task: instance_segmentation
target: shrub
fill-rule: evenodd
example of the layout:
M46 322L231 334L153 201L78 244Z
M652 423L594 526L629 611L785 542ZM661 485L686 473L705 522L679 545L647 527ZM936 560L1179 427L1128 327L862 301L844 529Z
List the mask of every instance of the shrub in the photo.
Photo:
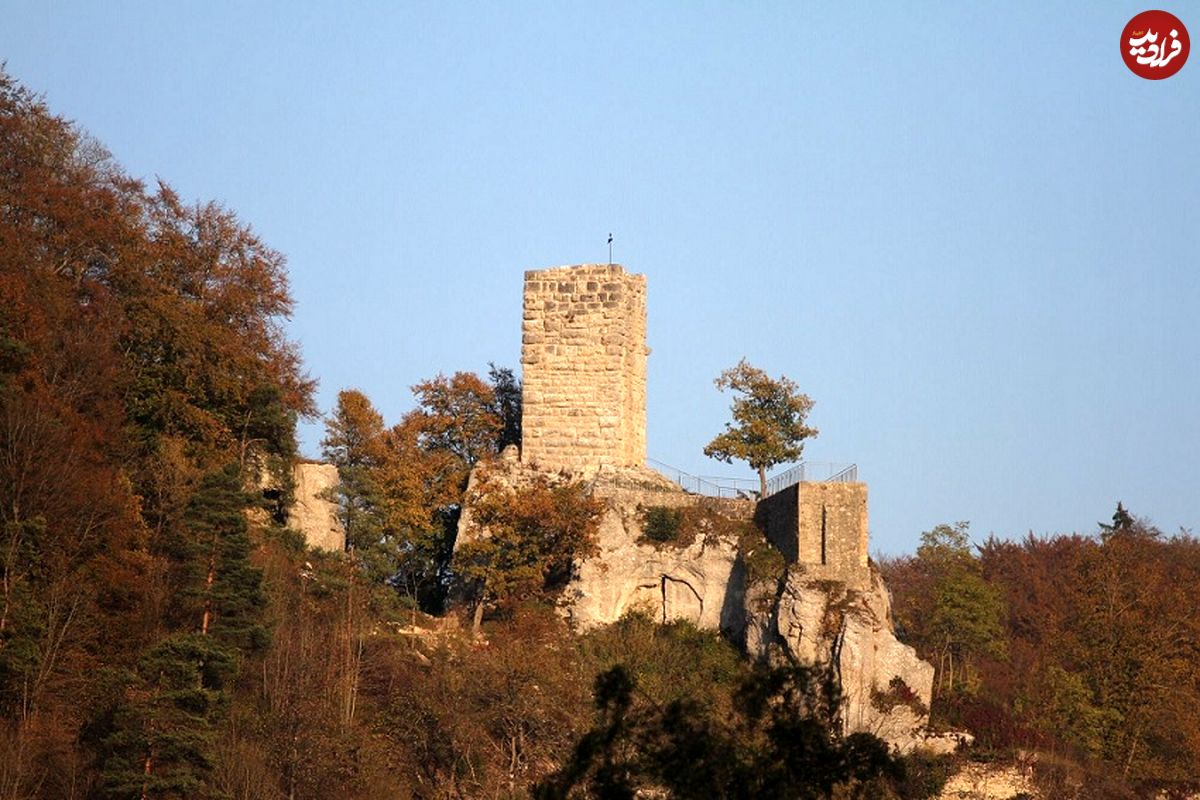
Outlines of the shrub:
M912 800L923 800L937 797L943 790L947 781L961 767L962 759L952 756L936 756L918 750L902 758L903 776L896 787L900 796Z
M893 676L886 691L873 688L871 694L871 705L878 710L886 713L898 706L906 706L919 716L927 715L929 710L921 700L915 691L899 676Z
M744 522L739 530L738 545L746 572L747 584L753 584L763 580L777 581L785 572L787 564L783 554L768 540L760 529L750 522Z
M657 544L676 542L680 536L684 513L681 509L675 509L663 506L653 506L646 509L643 514L643 531L642 538Z

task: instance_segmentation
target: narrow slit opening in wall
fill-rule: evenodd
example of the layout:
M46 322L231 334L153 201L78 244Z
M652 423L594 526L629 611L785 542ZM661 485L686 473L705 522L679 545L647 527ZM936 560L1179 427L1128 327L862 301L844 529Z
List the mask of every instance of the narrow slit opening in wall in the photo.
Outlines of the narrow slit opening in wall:
M826 554L827 534L827 507L822 503L821 534L821 539L820 562L824 566L827 562Z

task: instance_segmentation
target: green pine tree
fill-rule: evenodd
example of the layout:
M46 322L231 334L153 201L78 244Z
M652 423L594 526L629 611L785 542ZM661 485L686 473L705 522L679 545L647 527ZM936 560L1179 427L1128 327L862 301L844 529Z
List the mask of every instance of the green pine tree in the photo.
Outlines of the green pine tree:
M188 504L181 521L164 538L164 555L170 560L174 598L167 620L174 630L144 653L131 673L126 675L101 742L102 769L101 794L108 799L171 800L178 798L218 798L224 796L210 785L214 744L230 698L230 685L243 658L264 648L268 639L261 615L265 605L261 572L250 564L251 545L245 514L251 500L241 487L240 470L235 463L204 478Z
M235 672L235 660L230 650L216 645L212 638L195 633L169 635L145 653L128 679L121 701L112 713L110 734L102 740L101 796L109 800L173 800L185 798L209 799L223 796L209 785L217 730L228 704L227 684Z
M338 469L339 483L333 498L339 508L339 516L346 534L348 548L359 551L361 556L368 556L380 542L384 530L381 491L375 476L382 456L383 419L364 394L356 390L339 391L337 406L326 423L326 435L321 444L324 457ZM379 569L385 574L390 565L383 559Z
M261 584L262 572L251 565L249 558L252 548L245 512L252 500L243 490L237 464L205 476L186 508L182 522L166 540L167 554L172 561L176 595L170 616L173 628L212 636L219 645L250 653L261 651L268 639L260 617L265 601Z

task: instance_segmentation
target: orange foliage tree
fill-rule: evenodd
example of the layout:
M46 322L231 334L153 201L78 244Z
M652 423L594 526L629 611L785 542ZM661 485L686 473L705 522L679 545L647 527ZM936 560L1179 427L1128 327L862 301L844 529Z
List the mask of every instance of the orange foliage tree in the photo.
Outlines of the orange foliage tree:
M107 735L98 720L113 699L110 669L129 669L174 629L168 610L173 583L168 539L178 530L202 476L232 462L246 481L265 467L281 474L295 449L294 418L311 410L311 382L301 371L297 351L280 326L291 307L283 261L231 213L213 204L186 205L164 184L151 191L122 172L106 151L0 70L0 713L0 766L6 790L15 796L75 797L87 787L91 757L74 744L89 724L93 742Z
M481 532L456 550L454 567L457 574L470 589L474 605L474 630L478 634L486 605L505 607L523 597L544 595L561 589L572 576L578 559L594 554L597 548L596 536L603 505L579 483L553 485L543 476L538 476L527 486L507 490L485 481L477 489L476 500L472 503L473 521Z
M511 371L492 369L493 385L470 372L458 372L448 378L440 375L411 387L419 405L389 429L363 392L344 389L327 424L327 435L323 443L325 456L338 467L340 480L337 497L349 542L373 579L387 580L427 610L439 610L445 598L449 565L462 499L472 467L481 460L495 455L513 428L512 417L520 412Z

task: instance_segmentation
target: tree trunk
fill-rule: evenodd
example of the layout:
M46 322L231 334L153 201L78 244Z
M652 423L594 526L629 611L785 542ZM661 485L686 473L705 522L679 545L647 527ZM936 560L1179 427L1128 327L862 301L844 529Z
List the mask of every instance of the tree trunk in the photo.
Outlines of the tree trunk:
M759 500L764 499L767 495L767 486L766 467L759 467L757 471L760 479L760 491Z
M1138 743L1139 733L1135 730L1134 736L1122 774L1123 778L1127 779L1130 771Z
M212 550L209 557L205 587L205 597L201 628L201 635L207 637L212 619L212 590L215 582L216 566L216 543L214 541Z
M13 535L8 544L3 571L3 611L0 615L0 633L7 630L14 579L12 573L20 547L22 525L20 513L16 501L13 505L11 527Z
M477 640L481 638L481 626L484 610L484 603L482 598L477 599L473 615L473 622L472 626L473 638Z
M358 690L360 681L363 645L363 639L358 633L355 618L354 589L355 584L352 580L350 590L347 594L345 641L345 660L344 665L346 686L344 699L342 721L347 726L352 723L356 712Z
M148 747L145 757L143 767L143 781L141 795L141 800L148 800L150 778L153 773L153 749Z

